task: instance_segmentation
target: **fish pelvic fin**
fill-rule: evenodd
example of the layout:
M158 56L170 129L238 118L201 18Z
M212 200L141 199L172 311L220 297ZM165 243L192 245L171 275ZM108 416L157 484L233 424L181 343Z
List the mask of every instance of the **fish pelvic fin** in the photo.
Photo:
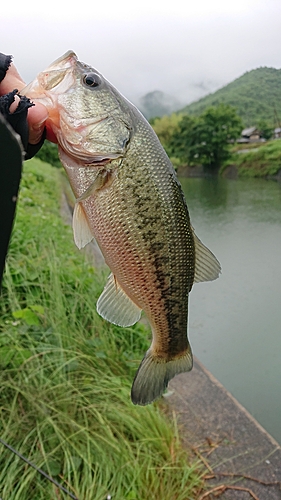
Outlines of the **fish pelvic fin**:
M193 358L189 344L187 350L180 356L168 361L153 354L151 347L147 352L140 365L134 379L131 392L131 399L134 404L143 406L151 403L162 395L167 387L169 381L176 375L182 372L186 372L191 370L193 365Z
M141 309L135 304L133 302L124 291L119 284L115 276L111 274L108 279L103 291L97 302L97 310L98 314L108 321L116 325L126 327L134 324L141 318Z

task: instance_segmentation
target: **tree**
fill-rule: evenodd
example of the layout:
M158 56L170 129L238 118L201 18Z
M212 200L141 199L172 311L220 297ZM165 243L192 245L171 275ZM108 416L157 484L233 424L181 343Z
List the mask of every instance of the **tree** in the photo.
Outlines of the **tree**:
M181 114L172 113L171 115L165 115L160 118L158 117L150 120L150 124L151 124L167 154L170 156L172 155L171 144L171 140L173 135L177 135L179 132L179 124L182 118Z
M173 136L172 145L172 149L178 148L178 154L183 161L187 162L191 165L199 164L216 170L231 156L230 149L230 143L234 141L241 133L243 126L241 118L237 114L235 108L225 104L221 104L215 107L210 107L206 109L204 113L197 118L194 118L187 115L183 117L179 125L178 137Z
M172 155L181 159L183 163L189 162L189 156L191 143L191 139L194 130L199 119L188 115L182 115L177 127L173 132L169 139L169 153Z
M273 134L273 128L268 122L268 121L262 119L258 121L257 126L261 134L262 138L263 138L266 140L268 140L272 138Z

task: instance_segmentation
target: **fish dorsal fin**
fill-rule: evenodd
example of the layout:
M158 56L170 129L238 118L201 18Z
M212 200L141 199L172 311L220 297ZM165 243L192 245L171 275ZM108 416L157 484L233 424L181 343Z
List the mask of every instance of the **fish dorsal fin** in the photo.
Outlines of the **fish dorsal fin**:
M73 230L74 241L79 250L80 249L86 246L93 239L93 235L90 229L86 216L85 212L81 203L77 201L74 208L73 218L72 222Z
M140 319L141 313L141 309L137 306L136 306L119 285L114 275L111 273L102 293L97 302L97 312L106 320L116 325L125 327L133 325Z
M218 278L221 271L221 267L219 262L214 255L199 239L193 231L195 247L195 268L194 283L214 280Z

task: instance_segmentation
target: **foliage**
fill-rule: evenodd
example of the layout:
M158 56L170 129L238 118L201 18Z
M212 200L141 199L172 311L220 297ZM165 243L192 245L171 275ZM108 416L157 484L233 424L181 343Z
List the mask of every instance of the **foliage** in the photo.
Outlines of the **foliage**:
M238 115L242 118L243 122L247 127L254 126L262 119L268 122L272 128L280 126L281 116L281 69L262 67L246 73L237 79L215 92L185 107L181 112L193 115L198 116L204 112L206 108L224 103L236 107Z
M139 362L148 346L147 330L141 323L131 328L123 329L107 323L95 312L95 303L105 281L104 273L96 270L85 256L74 248L71 229L61 221L59 200L61 192L59 178L60 171L34 158L25 164L16 221L7 263L1 303L0 334L1 396L0 419L0 434L3 439L60 482L81 500L104 500L109 493L113 498L135 500L148 497L164 500L183 500L197 497L198 488L202 485L197 464L191 464L186 452L181 448L176 423L170 424L163 416L157 403L146 407L135 407L130 400L130 386ZM0 461L0 485L1 497L11 500L48 500L69 498L8 450L2 447Z
M36 157L40 159L44 162L48 163L58 168L61 168L61 163L59 159L58 153L58 149L57 145L46 140L43 145L39 151L36 155Z
M257 123L257 128L260 132L261 133L261 137L267 140L271 139L273 136L274 131L272 126L266 120L260 119Z
M162 145L169 156L173 153L171 146L172 137L178 135L180 128L180 123L183 117L181 114L174 113L170 115L165 115L161 118L154 118L151 122L152 126L158 137Z
M191 137L194 129L198 120L195 118L188 115L183 115L178 125L177 130L173 130L173 133L171 134L169 146L168 150L169 150L171 154L179 158L183 164L189 162L189 153L191 141Z
M267 144L261 146L252 152L236 154L232 159L232 161L237 167L239 176L250 177L260 177L276 175L281 168L281 139L268 142Z
M235 109L222 103L220 106L207 108L203 114L197 118L185 115L180 122L178 127L178 131L173 137L171 143L171 150L185 162L191 165L201 164L204 166L217 169L230 157L230 142L235 140L241 132L242 128L242 122L236 113Z

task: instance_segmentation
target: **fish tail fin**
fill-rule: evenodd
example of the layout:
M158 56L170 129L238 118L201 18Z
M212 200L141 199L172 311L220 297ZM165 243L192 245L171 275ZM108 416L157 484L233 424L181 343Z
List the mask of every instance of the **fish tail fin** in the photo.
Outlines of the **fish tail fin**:
M141 363L135 376L131 392L131 399L134 404L145 405L151 403L162 395L167 386L169 381L177 374L191 370L193 365L193 360L190 346L188 345L187 349L183 352L181 356L178 356L173 359L168 361L153 354L151 347L147 352Z

